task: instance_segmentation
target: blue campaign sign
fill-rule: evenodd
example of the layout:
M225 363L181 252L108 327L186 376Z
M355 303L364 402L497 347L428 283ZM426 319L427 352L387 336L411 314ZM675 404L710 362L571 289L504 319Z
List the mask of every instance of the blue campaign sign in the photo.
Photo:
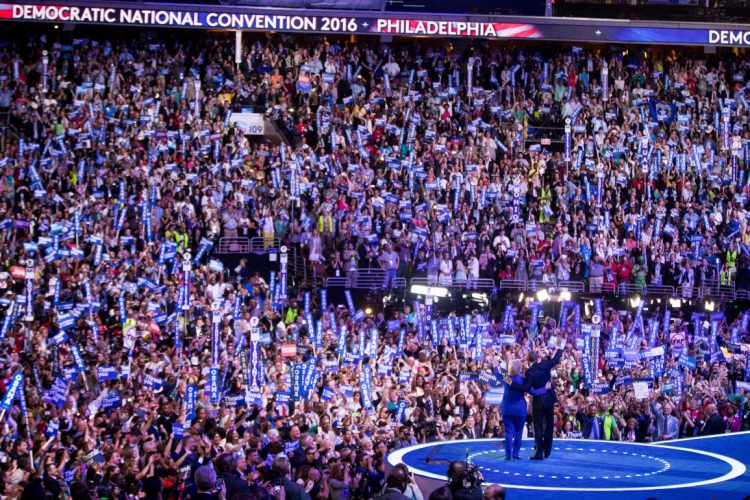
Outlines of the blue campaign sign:
M392 372L392 367L390 364L382 363L378 365L378 368L377 372L378 376L390 376Z
M174 423L173 425L172 423L172 433L174 437L174 439L182 439L184 433L184 429L183 425Z
M113 409L120 408L122 403L121 398L119 391L108 394L102 401L101 405L101 409Z
M281 392L276 392L276 402L282 404L286 404L290 402L290 393L286 391L279 391Z
M350 398L353 396L353 390L354 390L352 385L351 385L344 384L340 385L340 390L344 392L345 397Z
M688 356L684 351L680 356L678 360L678 365L685 367L693 371L696 369L696 358Z
M59 408L63 407L66 399L67 391L67 382L61 378L57 378L53 384L49 392L50 401L55 407Z
M63 374L65 378L65 380L69 381L73 381L77 378L78 372L75 367L65 367L63 370Z
M151 375L146 374L144 377L143 384L146 387L156 390L160 389L162 387L163 381L161 378L155 377Z
M196 387L193 385L188 385L186 389L185 409L188 414L188 418L191 420L193 419L195 414L196 396Z
M487 372L479 372L478 378L479 382L483 383L488 384L493 387L501 385L494 374Z
M247 402L244 394L240 393L236 394L226 395L222 400L224 405L229 408L236 408L243 407L247 406Z
M18 395L19 391L23 391L23 372L17 372L13 377L7 390L3 398L0 402L0 409L5 410L9 410L14 400Z
M213 403L217 403L219 400L220 385L219 376L219 369L216 367L211 367L209 373L209 387L210 401Z
M321 398L323 401L327 401L333 399L335 393L333 389L329 387L325 387L322 393Z
M97 376L99 383L111 380L115 380L117 377L117 372L115 366L107 366L103 367L97 367Z
M622 350L620 349L606 349L604 355L604 359L607 360L617 360L622 359Z
M631 376L618 376L616 379L615 387L619 388L621 386L631 386L633 382Z
M602 394L606 394L610 392L610 387L608 383L600 382L596 382L591 384L591 392L602 395Z

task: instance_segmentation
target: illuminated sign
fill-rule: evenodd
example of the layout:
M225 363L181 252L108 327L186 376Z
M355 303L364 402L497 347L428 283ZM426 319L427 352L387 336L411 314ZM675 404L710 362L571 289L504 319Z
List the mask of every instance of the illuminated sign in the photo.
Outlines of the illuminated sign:
M524 38L536 38L541 36L534 26L528 24L483 22L443 21L432 21L397 19L378 19L373 32L377 33L407 35L436 35L454 37L473 37L494 38L498 37L505 38L513 37Z
M719 30L709 23L660 23L659 27L634 21L545 17L514 17L429 14L395 14L376 11L365 12L338 10L334 11L263 9L248 7L160 4L138 4L134 3L104 4L78 2L74 5L0 4L0 21L24 21L132 26L137 27L173 27L330 34L328 33L406 36L433 36L467 38L510 39L540 39L560 41L582 42L741 46L750 46L750 30L730 28Z
M750 46L750 31L718 30L709 30L709 43L713 45L723 45L734 46L739 45Z
M282 31L287 32L410 35L432 35L456 37L511 38L540 38L541 34L533 25L521 23L482 22L381 17L356 13L352 16L312 14L298 15L272 12L254 13L248 9L224 11L220 8L209 10L189 10L181 8L148 9L138 8L54 5L28 5L0 4L0 20L59 22L65 23L106 24L133 26L201 28L218 28L257 31Z

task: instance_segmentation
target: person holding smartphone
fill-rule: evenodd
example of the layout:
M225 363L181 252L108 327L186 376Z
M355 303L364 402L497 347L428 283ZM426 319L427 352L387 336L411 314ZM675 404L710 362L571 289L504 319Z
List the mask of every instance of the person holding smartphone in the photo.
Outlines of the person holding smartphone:
M205 465L200 467L195 471L194 478L195 492L186 493L186 499L191 500L222 500L225 498L223 494L223 482L217 482L216 471L210 466Z
M277 485L284 489L284 498L288 500L311 500L310 496L303 487L290 480L291 469L291 465L288 458L284 455L280 455L275 458L272 465L272 469L278 473L279 477Z

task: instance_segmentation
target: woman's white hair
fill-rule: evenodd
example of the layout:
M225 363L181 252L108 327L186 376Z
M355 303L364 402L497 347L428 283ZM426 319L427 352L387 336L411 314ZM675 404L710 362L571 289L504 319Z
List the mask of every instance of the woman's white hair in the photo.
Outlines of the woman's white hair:
M508 372L511 376L520 374L521 370L521 365L520 360L516 359L515 359L511 361L510 362L508 366Z

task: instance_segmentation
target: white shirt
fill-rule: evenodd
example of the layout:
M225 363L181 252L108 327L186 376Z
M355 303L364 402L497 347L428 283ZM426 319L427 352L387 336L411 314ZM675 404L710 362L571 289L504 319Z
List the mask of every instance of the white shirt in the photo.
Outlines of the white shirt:
M213 300L217 300L223 297L226 288L226 284L222 283L215 283L207 287L207 291L212 295Z
M386 63L383 67L383 71L391 77L393 77L397 76L400 72L400 66L394 61L393 61Z

